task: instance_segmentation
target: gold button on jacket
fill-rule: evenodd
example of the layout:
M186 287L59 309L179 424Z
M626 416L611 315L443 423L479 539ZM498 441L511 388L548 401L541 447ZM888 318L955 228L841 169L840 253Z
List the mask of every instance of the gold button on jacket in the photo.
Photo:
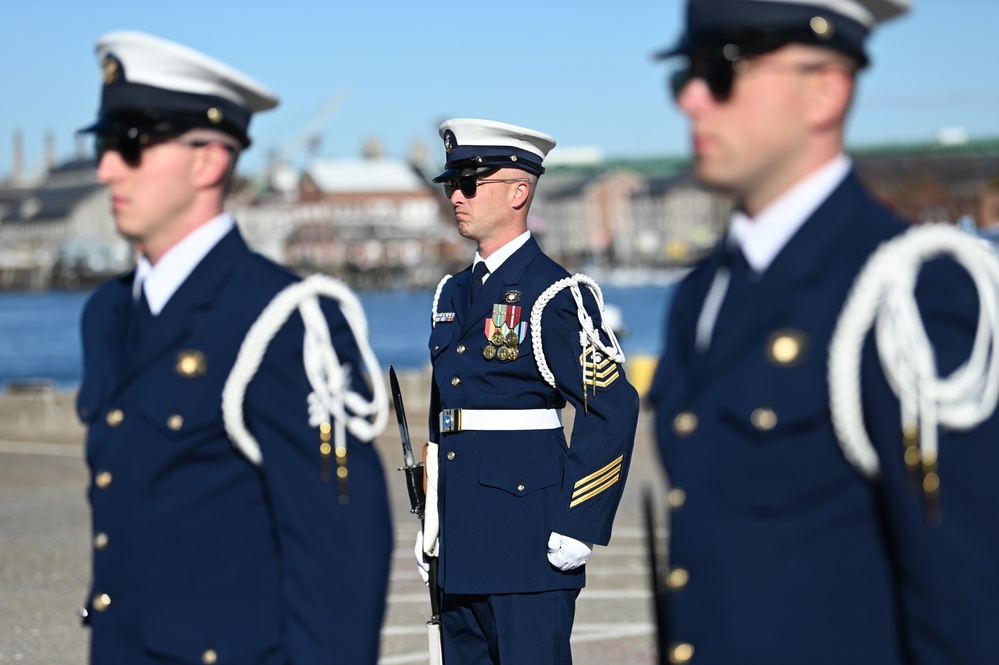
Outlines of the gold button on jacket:
M691 660L694 650L693 645L686 643L674 643L669 648L668 656L670 663L680 664L687 663Z
M680 436L686 436L694 432L698 426L698 417L692 412L685 411L676 415L673 421L673 429L676 434Z
M667 577L667 584L670 589L675 590L682 589L689 582L689 574L687 570L683 568L677 567L670 571Z
M758 408L752 412L750 419L754 427L762 431L768 431L773 429L777 423L777 415L771 408Z
M106 611L109 607L111 603L111 597L107 594L96 594L92 601L92 606L95 611L102 612Z

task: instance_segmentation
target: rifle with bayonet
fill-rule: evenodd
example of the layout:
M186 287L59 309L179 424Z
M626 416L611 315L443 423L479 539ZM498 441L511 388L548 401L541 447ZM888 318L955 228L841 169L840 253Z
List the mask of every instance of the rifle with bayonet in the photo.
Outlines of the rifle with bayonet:
M405 413L401 389L394 368L390 365L389 374L392 394L402 443L405 466L399 469L405 472L407 488L411 505L411 512L419 518L423 528L426 504L426 494L424 486L424 467L422 462L416 463ZM438 581L438 557L429 557L429 578L428 583L432 614L427 623L431 665L443 664L443 652L441 638Z

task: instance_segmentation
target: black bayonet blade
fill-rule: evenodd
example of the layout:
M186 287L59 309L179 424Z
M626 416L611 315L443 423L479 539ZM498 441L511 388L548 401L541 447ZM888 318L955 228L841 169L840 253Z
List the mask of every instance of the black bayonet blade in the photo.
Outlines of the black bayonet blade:
M389 371L390 382L399 429L402 442L405 463L407 467L413 467L415 462L408 425L406 418L401 390L394 368L390 366Z

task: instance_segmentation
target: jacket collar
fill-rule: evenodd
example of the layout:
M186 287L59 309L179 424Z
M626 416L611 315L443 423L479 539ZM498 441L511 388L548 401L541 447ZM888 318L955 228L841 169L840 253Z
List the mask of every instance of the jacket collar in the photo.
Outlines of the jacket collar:
M196 316L212 309L218 304L221 291L231 276L234 264L250 253L237 228L232 228L198 264L170 299L150 327L132 356L128 369L130 375L138 372L163 353L163 351L189 332Z
M469 303L469 295L468 291L471 278L471 266L455 276L455 288L452 293L452 307L461 326L462 334L466 333L469 326L480 321L491 312L493 304L500 302L505 291L521 282L528 266L542 251L532 236L491 274L483 285L474 302Z

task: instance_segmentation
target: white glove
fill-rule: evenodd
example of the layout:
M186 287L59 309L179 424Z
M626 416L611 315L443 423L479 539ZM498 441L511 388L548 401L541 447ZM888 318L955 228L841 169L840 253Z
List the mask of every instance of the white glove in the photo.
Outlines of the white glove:
M552 531L548 543L548 559L553 566L563 571L572 570L585 564L592 551L592 545Z
M423 533L421 529L417 534L414 550L414 554L417 562L418 572L425 585L429 583L429 563L424 552L423 543Z

